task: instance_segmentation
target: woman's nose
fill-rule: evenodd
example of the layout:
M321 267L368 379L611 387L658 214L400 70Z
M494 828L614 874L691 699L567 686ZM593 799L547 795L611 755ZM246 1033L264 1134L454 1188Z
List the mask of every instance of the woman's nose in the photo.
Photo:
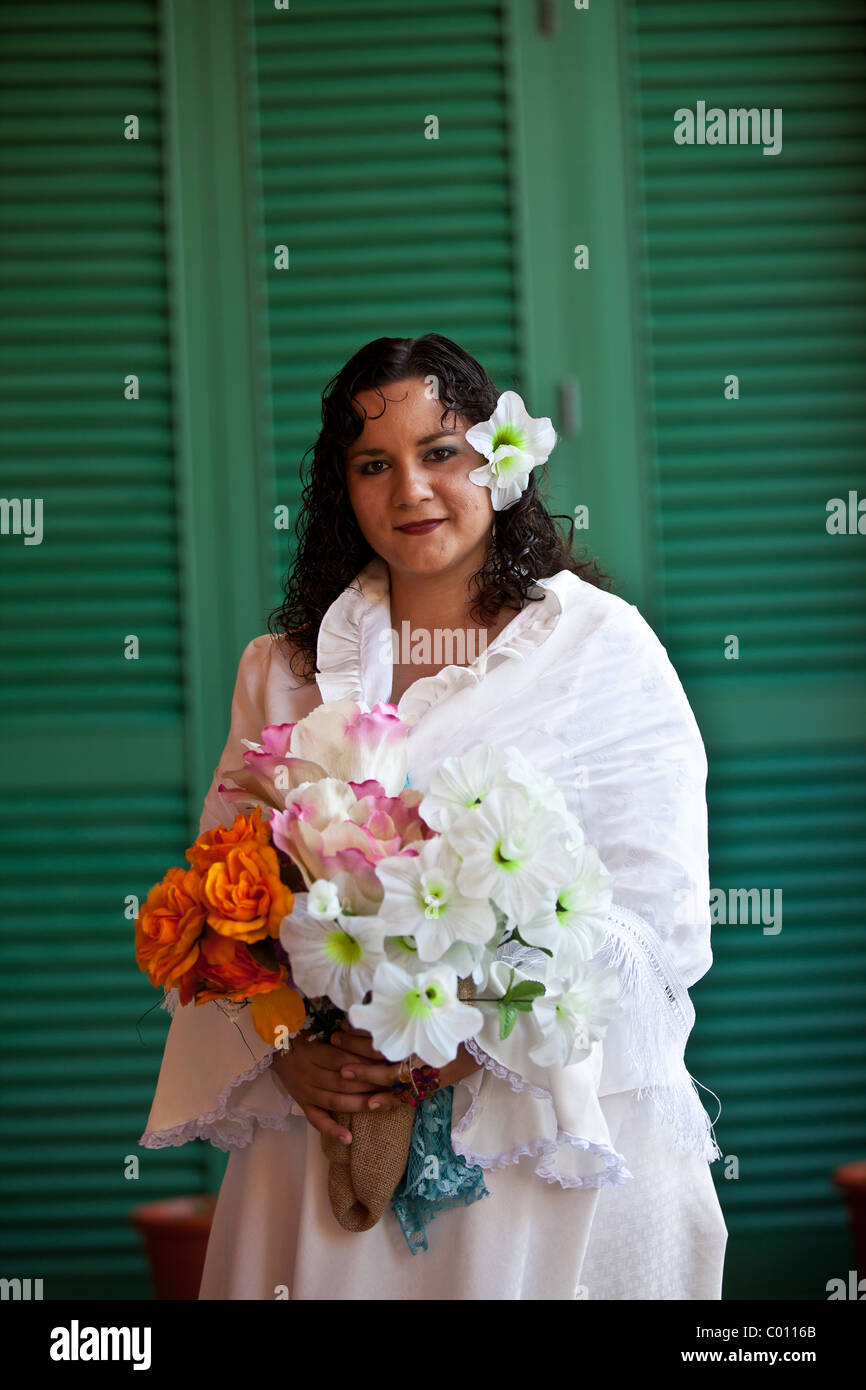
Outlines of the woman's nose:
M392 501L396 506L405 503L411 504L434 495L429 475L424 467L414 462L406 463L397 462L393 470L392 479Z

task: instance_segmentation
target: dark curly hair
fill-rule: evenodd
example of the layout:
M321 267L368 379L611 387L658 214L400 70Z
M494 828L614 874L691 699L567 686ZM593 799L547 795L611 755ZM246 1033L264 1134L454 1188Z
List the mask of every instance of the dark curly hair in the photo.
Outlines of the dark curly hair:
M456 343L440 334L430 333L414 338L379 337L362 347L327 384L322 396L322 429L313 447L312 473L302 492L302 507L295 526L296 556L285 581L283 601L268 617L268 631L288 638L293 647L291 667L301 679L313 679L317 670L317 637L325 611L376 554L358 527L345 482L345 450L362 434L365 417L352 405L355 394L412 378L436 377L444 427L446 415L461 416L473 424L489 419L501 394L479 362ZM571 528L567 541L559 532L542 499L537 480L541 467L532 471L528 486L516 504L494 514L491 538L484 565L471 579L477 591L469 612L479 623L492 624L503 605L520 611L527 601L541 601L528 593L534 579L549 577L566 568L594 586L609 589L610 580L593 559L577 559L572 552L574 520L566 516ZM304 659L302 672L294 668L298 657Z

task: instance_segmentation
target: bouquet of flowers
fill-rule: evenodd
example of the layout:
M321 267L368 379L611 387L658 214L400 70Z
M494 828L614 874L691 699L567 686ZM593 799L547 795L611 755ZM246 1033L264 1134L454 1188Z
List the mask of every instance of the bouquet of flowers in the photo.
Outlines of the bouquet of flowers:
M238 812L231 830L221 826L200 836L187 852L191 869L171 869L149 894L136 921L136 956L155 984L178 988L181 1004L217 999L237 1007L249 1005L257 1032L275 1047L301 1034L328 1036L343 1018L371 1034L373 1046L393 1062L417 1054L433 1078L484 1025L483 1008L498 1012L498 1037L507 1038L523 1015L534 1015L536 1043L528 1053L536 1064L573 1066L587 1057L617 1011L617 972L595 966L612 895L612 881L553 779L537 772L517 748L480 747L441 762L426 793L408 785L408 726L392 704L323 703L299 722L265 727L258 743L245 739L244 767L231 771L218 791ZM322 1136L331 1165L329 1189L335 1215L348 1230L368 1229L379 1217L407 1165L416 1098L411 1105L337 1116L354 1137L349 1148ZM519 968L531 960L531 979Z

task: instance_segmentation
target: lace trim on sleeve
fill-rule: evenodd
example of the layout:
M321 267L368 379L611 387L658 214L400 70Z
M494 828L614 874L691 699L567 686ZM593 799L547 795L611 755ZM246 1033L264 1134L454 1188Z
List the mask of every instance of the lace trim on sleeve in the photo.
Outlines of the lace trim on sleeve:
M507 1080L512 1090L516 1092L525 1090L537 1098L543 1100L552 1100L550 1093L543 1088L526 1081L518 1074L490 1056L479 1047L473 1038L465 1041L466 1050L473 1056L478 1063L494 1074L499 1079Z
M282 1113L276 1114L231 1108L232 1092L245 1083L253 1081L267 1069L278 1048L274 1047L247 1070L233 1078L220 1095L215 1109L189 1121L163 1130L145 1132L138 1141L139 1146L151 1149L180 1146L194 1139L206 1139L223 1152L247 1146L253 1141L255 1124L272 1129L289 1130L291 1119L298 1113L293 1098L287 1093L285 1099L281 1099Z
M458 1136L476 1120L481 1104L481 1082L471 1075L456 1083L468 1086L472 1099L469 1109L452 1130L452 1148L470 1165L489 1170L501 1168L517 1162L524 1155L537 1158L534 1174L550 1183L556 1183L565 1189L594 1188L631 1181L634 1175L627 1168L625 1158L608 1145L592 1141L557 1128L555 1139L541 1135L497 1153L485 1154L472 1150ZM465 1042L466 1050L488 1071L499 1079L507 1081L513 1092L527 1092L537 1099L549 1102L553 1108L553 1098L549 1091L523 1079L520 1075L490 1056L471 1039ZM601 1171L585 1174L570 1174L556 1168L557 1157L562 1145L600 1157L605 1165Z

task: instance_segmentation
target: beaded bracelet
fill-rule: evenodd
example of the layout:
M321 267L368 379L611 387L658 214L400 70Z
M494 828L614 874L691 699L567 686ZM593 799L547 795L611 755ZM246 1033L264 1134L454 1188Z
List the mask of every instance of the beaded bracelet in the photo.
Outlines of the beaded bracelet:
M398 1081L392 1084L392 1092L403 1102L408 1101L413 1107L440 1088L440 1068L426 1064L419 1067L410 1069L411 1082Z

